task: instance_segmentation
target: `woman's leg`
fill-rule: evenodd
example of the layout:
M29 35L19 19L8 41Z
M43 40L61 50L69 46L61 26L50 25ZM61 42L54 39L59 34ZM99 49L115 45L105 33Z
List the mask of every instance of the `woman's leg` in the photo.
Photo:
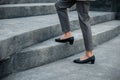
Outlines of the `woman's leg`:
M64 33L64 34L61 38L61 39L65 39L71 37L72 35L70 29L69 16L68 18L67 8L69 8L73 5L75 4L75 0L58 0L55 5L59 19L61 26L62 30Z
M86 1L77 1L76 4L76 6L78 14L80 25L82 32L84 40L85 47L86 51L86 55L80 58L82 60L84 60L92 56L93 56L93 52L92 51L93 49L92 36L91 28L90 23L90 18L88 12L89 12L90 2Z

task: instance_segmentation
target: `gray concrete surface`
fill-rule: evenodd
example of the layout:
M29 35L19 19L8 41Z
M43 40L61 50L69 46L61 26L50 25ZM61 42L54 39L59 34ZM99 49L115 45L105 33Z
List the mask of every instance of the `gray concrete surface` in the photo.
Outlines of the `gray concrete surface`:
M55 6L54 8L54 3L32 3L30 4L12 4L4 5L0 5L0 19L9 18L15 18L22 17L31 16L35 16L49 14L56 13Z
M54 3L27 3L25 4L14 4L0 5L0 19L14 18L25 17L34 16L45 15L52 14L56 13L56 9L55 8ZM73 10L75 10L75 6L74 5L71 9L70 7L70 11Z
M73 46L72 46L68 44L58 43L53 40L56 38L53 38L49 40L43 42L32 46L25 49L19 53L15 54L12 55L8 61L5 61L1 64L0 69L0 75L5 75L9 73L9 74L15 72L17 72L33 68L34 67L41 66L41 65L49 63L60 59L65 58L72 55L82 51L84 50L84 45L81 31L79 30L75 30L77 31L73 31L73 35L75 38L75 42ZM94 46L96 46L109 40L113 38L120 33L120 21L114 20L112 21L111 21L99 24L92 26L93 38Z
M58 18L56 14L54 14L52 15L38 16L22 18L8 19L4 19L0 20L0 60L3 59L5 59L11 55L17 52L20 52L22 49L37 43L40 42L44 41L51 38L59 35L62 34L61 28L59 23ZM107 21L113 20L115 17L115 13L111 12L97 12L91 11L93 12L90 12L91 19L91 23L92 25ZM71 29L72 31L80 28L79 26L79 22L78 20L76 11L74 11L69 13L71 25Z
M52 2L53 3L57 1L55 0L0 0L0 4L14 4L27 3L48 3Z
M93 49L95 50L93 51L96 57L96 63L94 65L88 64L76 64L72 62L75 59L83 55L84 55L85 52L79 53L76 55L72 56L68 58L63 59L49 64L39 67L29 70L17 73L15 73L9 76L2 79L0 80L120 80L120 61L119 55L120 57L120 35L115 38ZM61 54L63 54L62 52Z

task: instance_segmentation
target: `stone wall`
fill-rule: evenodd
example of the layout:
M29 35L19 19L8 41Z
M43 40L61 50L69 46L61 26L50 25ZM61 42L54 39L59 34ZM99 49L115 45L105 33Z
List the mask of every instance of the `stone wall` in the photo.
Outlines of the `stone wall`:
M120 20L120 0L117 0L117 14L116 18Z
M99 11L97 10L102 11L111 11L112 7L112 0L97 0L91 3L91 10L92 10Z
M98 11L110 11L117 12L116 15L116 19L120 19L120 0L97 0L91 3L91 9L89 10Z

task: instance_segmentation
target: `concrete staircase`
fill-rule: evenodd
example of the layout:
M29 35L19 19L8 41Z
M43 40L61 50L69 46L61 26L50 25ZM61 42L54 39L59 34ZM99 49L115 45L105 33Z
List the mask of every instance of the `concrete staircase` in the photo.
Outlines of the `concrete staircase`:
M0 80L120 80L120 67L119 69L120 63L119 64L120 58L119 59L120 52L120 35L111 40L106 42L103 44L96 47L93 51L96 57L96 61L94 65L88 64L77 64L73 63L73 60L83 55L84 55L85 52L82 52L72 56L55 62L38 67L32 69L17 73L12 74Z
M79 25L79 23L76 11L72 11L75 10L75 7L71 8L69 13L71 25L71 31L72 31L75 38L75 42L72 46L66 43L67 44L56 43L54 40L55 38L60 36L62 33L58 18L55 10L54 3L47 3L49 1L43 1L47 2L42 4L42 0L38 0L38 2L34 4L32 0L21 0L16 1L14 0L1 0L0 11L0 62L0 77L13 73L27 70L36 67L61 59L65 58L78 53L84 50L84 46L82 34ZM115 20L115 13L113 12L104 12L90 11L91 21L93 36L94 47L111 39L118 35L120 32L120 22L119 20ZM50 1L53 2L53 0Z

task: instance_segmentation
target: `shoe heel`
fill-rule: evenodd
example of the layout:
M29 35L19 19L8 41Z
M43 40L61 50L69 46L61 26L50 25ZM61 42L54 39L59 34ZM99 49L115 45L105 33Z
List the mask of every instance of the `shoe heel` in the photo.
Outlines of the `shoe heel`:
M74 41L74 38L73 38L69 40L70 45L73 45Z
M92 61L91 59L91 64L94 64L95 62L94 58Z
M70 43L68 44L73 45L74 41L73 40L68 42Z

